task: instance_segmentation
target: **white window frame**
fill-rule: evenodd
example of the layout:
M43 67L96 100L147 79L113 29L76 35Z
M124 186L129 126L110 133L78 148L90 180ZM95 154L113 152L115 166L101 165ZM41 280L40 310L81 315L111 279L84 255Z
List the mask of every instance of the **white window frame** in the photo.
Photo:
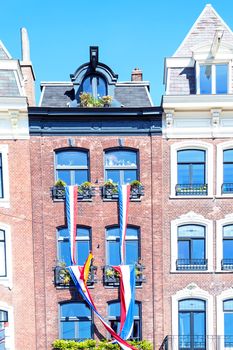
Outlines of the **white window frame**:
M0 277L0 285L4 285L4 286L9 288L12 289L12 256L11 237L11 229L9 225L5 224L0 222L0 230L2 230L5 232L5 236L6 262L7 275L4 277Z
M170 272L173 273L207 273L213 271L213 222L204 218L203 216L199 215L194 212L190 212L172 221L171 222L171 240L170 238L171 246L171 268ZM205 250L206 248L205 255L208 262L208 269L206 270L176 270L176 261L178 257L178 227L184 225L190 225L188 224L196 225L200 225L205 227Z
M227 89L227 94L230 94L232 89L231 84L232 75L231 68L232 66L230 61L228 60L217 60L215 61L197 61L196 64L196 94L202 95L200 92L200 66L203 65L210 65L211 67L212 80L211 93L209 94L216 94L216 65L223 64L224 64L228 65L228 69L227 76L228 74Z
M221 187L223 183L223 153L224 151L229 149L233 149L233 141L227 141L217 145L217 152L216 171L216 195L220 197L233 197L233 193L227 194L222 194L221 189Z
M208 292L201 289L200 289L196 284L192 283L188 285L183 289L176 292L178 293L172 295L172 335L174 336L178 336L179 332L178 325L178 314L179 310L178 305L179 305L179 301L186 299L198 299L202 300L206 302L206 335L210 335L214 334L213 331L213 296L208 293ZM175 339L174 343L173 343L174 349L178 349L178 345L178 338L175 337ZM177 343L177 344L174 344L176 341Z
M2 156L2 172L3 190L3 198L0 198L0 207L9 208L10 206L10 201L9 182L9 177L8 158L8 145L4 144L0 144L0 152Z
M170 155L170 165L171 169L170 174L170 198L180 198L182 199L187 198L208 198L213 196L213 145L209 143L204 142L197 140L191 140L193 141L187 140L189 141L184 141L171 144ZM208 185L208 195L204 196L196 195L187 195L189 196L181 195L183 196L176 195L175 187L177 184L178 175L177 158L178 151L183 150L188 150L190 149L204 150L206 153L206 181Z
M216 272L228 273L232 273L231 271L227 270L222 270L221 267L221 261L223 258L223 228L224 226L232 224L233 226L233 214L228 214L230 215L226 215L224 219L218 220L216 222Z
M8 305L7 303L0 301L0 309L7 312L8 314L8 327L5 328L5 349L8 350L13 350L15 349L14 338L14 319L13 315L14 315L13 311L13 307Z
M224 346L224 319L223 302L228 299L233 299L233 291L231 287L230 289L224 290L221 294L217 295L216 299L217 321L217 333L218 335L222 335L220 342L221 342L220 347L222 350L226 349Z

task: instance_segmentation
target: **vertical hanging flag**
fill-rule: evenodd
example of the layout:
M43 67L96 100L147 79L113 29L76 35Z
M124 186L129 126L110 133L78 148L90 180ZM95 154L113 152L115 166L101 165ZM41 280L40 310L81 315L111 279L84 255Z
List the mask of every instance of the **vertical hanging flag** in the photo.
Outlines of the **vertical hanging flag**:
M84 276L84 272L83 271L84 267L82 267L75 265L77 266L70 266L69 269L70 274L77 289L83 298L87 303L100 320L104 326L111 335L116 341L123 350L137 350L137 349L129 344L118 335L116 333L108 324L101 315L100 315L95 306L86 283L85 282L82 276Z
M128 215L128 211L130 195L130 185L128 184L126 185L120 185L118 186L119 198L119 209L120 229L120 261L124 266L125 260L125 241L127 226Z
M112 267L119 273L120 283L120 297L121 305L120 328L120 336L125 340L129 339L133 331L134 319L135 294L135 265L120 265Z
M76 263L76 240L77 220L77 204L78 186L74 185L76 186L66 186L65 189L66 209L66 214L68 227L70 244L70 251L71 261L74 266Z

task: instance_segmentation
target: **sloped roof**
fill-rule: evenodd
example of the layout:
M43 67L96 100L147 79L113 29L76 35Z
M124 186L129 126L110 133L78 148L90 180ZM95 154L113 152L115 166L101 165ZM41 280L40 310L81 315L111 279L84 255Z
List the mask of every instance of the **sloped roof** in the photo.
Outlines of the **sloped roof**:
M10 59L11 57L9 53L2 42L0 40L0 60L6 59Z
M149 107L153 105L149 94L148 87L148 83L143 84L141 82L138 84L128 82L126 83L119 83L115 86L114 90L114 94L113 98L121 105L127 107ZM74 88L70 83L64 84L66 83L42 83L43 89L40 104L41 107L67 107L71 100L67 95Z
M0 68L0 96L20 96L20 92L18 86L14 71L12 70L1 70Z
M222 43L229 44L233 44L233 34L231 30L228 26L211 5L207 4L202 12L181 44L172 57L192 57L192 47L199 43L199 44L203 43L207 41L212 41L214 37L215 33L217 29L222 28L224 31L222 39Z

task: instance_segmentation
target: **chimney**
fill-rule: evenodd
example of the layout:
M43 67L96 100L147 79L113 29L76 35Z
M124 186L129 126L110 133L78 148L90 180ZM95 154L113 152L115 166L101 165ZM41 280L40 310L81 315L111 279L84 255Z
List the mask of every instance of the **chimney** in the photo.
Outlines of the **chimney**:
M20 61L20 64L24 80L24 88L28 102L29 106L35 106L35 77L32 65L30 58L30 50L28 34L26 28L21 28L21 43L22 57L22 61Z
M142 71L138 68L136 68L132 71L131 76L131 81L141 81L143 80L142 77L143 79L142 75Z

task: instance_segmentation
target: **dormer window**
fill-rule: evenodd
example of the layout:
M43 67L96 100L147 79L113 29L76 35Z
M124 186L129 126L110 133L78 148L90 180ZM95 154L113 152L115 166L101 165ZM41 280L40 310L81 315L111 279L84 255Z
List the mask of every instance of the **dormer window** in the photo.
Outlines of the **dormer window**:
M86 93L90 93L94 98L102 97L107 95L107 88L105 79L98 75L89 75L83 80L82 87L82 91Z
M200 75L199 83L197 86L199 85L199 93L202 94L227 94L228 92L228 64L226 63L219 63L214 64L200 64L200 70L199 77Z

